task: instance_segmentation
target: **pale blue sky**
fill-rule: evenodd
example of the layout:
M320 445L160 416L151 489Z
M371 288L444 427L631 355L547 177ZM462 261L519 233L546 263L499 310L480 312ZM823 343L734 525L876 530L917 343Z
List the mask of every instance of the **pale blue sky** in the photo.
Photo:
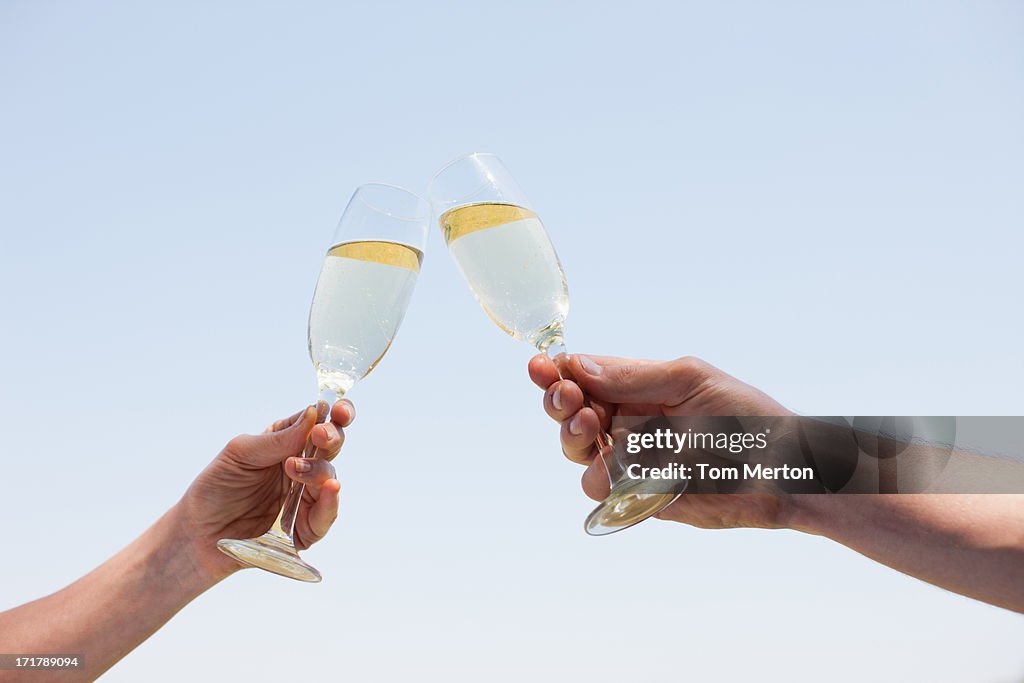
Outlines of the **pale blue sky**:
M574 350L658 358L698 354L802 412L824 414L1024 414L1021 307L1024 191L1024 4L1009 2L744 3L522 2L499 3L4 3L0 8L0 429L1 489L10 517L0 608L55 590L115 552L169 506L230 435L255 430L313 400L315 385L305 346L305 319L323 251L350 193L362 181L385 181L422 192L432 172L457 154L480 149L499 152L539 210L565 265L572 296L568 341ZM581 521L590 507L524 372L530 349L501 335L474 303L434 231L413 307L387 359L350 394L360 412L340 461L344 511L334 535L308 554L327 579L311 588L257 572L242 573L201 599L107 676L110 681L172 681L248 668L249 681L280 681L296 671L288 641L327 680L592 681L701 679L834 680L1012 681L1024 674L1024 620L901 576L828 542L787 532L703 531L656 521L603 540L584 537Z

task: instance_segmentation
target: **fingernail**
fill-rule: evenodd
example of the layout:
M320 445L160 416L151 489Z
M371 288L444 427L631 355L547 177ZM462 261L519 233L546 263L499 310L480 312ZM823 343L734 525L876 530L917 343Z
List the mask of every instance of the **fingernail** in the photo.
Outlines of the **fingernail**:
M309 472L312 468L312 464L306 459L298 459L294 464L296 471L301 473L305 472Z
M560 393L560 383L554 391L551 398L552 403L553 407L557 410L562 410L562 405Z
M579 361L581 366L584 371L591 375L600 375L603 369L595 362L586 355L579 355Z
M578 435L582 434L582 430L580 414L578 412L577 415L572 418L569 425L569 432L574 435Z

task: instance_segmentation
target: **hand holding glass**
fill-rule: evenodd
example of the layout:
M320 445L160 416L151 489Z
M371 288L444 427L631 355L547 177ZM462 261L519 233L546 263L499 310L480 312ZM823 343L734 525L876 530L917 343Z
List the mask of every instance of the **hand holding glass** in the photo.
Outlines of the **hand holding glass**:
M450 252L483 310L504 331L519 340L526 341L553 359L566 352L563 336L569 301L564 272L543 224L502 162L493 154L475 153L460 158L443 168L431 181L428 194ZM611 435L601 434L596 443L610 478L611 494L586 518L585 529L590 535L603 535L624 529L660 512L678 497L685 487L685 482L673 482L668 490L651 491L650 483L626 477L625 468L615 452Z
M374 368L387 351L401 323L412 294L421 265L429 220L429 205L419 197L400 188L378 184L367 184L356 189L339 223L332 244L325 258L311 305L308 334L310 355L316 370L319 388L318 421L326 420L334 403ZM294 523L304 486L292 482L280 515L271 529L259 538L241 540L221 539L218 548L240 562L298 580L316 583L322 579L319 572L300 558L294 546ZM303 457L316 457L315 448L307 442Z

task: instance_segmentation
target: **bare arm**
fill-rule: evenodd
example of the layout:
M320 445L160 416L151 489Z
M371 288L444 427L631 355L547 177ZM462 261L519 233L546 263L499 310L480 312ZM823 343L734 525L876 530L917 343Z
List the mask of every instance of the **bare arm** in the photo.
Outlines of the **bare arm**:
M1024 494L924 494L902 495L814 495L792 496L790 524L792 528L829 538L894 569L957 593L1024 613Z
M339 401L331 412L331 420L314 426L318 412L311 407L277 423L260 436L241 435L231 441L192 484L181 500L136 540L89 574L54 594L0 613L0 653L32 655L80 655L85 668L31 672L32 681L79 681L95 679L140 644L193 599L242 567L215 548L216 541L223 537L252 538L268 530L276 518L291 481L307 485L295 526L296 548L304 549L324 536L337 516L339 487L331 461L341 449L344 428L355 418L351 402ZM317 459L304 460L294 456L302 452L308 436L317 448ZM22 670L0 670L0 682L24 679Z
M84 659L84 669L32 673L34 680L61 681L93 680L151 635L183 607L222 578L201 569L178 507L167 513L134 542L96 569L69 586L51 595L0 613L0 638L4 652L26 654L78 654ZM0 671L0 680L15 680L21 671Z

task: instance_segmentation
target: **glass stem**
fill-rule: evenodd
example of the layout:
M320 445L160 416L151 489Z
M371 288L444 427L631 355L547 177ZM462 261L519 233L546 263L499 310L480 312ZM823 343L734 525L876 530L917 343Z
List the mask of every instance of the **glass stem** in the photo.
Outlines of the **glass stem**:
M304 484L292 481L280 513L269 533L287 539L290 544L294 546L294 528L298 510L304 491ZM329 420L331 410L338 396L335 392L328 390L322 390L317 405L317 415L315 424L320 424ZM317 449L313 444L311 439L312 429L307 438L302 454L302 458L312 458L317 456Z
M625 477L626 471L624 466L614 452L614 441L610 433L602 429L598 432L595 442L607 472L610 484L613 488L617 482ZM568 361L569 355L562 336L557 336L542 345L538 344L538 348L554 361L560 355L565 355ZM565 379L562 370L556 361L555 365L560 379ZM583 407L592 407L589 399L584 393Z

